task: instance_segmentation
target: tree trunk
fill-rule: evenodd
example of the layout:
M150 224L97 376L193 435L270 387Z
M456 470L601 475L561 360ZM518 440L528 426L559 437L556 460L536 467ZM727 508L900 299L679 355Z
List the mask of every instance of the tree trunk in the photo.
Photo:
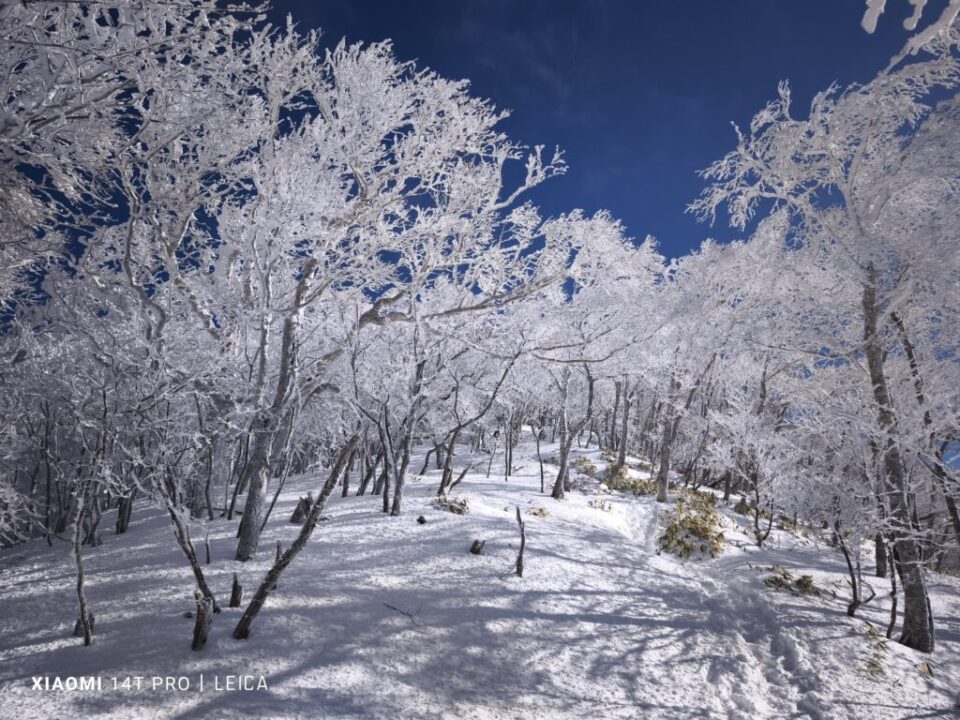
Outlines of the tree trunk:
M617 449L618 445L617 421L619 409L620 400L623 386L621 381L615 381L614 385L615 391L615 395L614 402L610 424L610 428L608 444L611 449Z
M375 473L381 457L379 451L371 463L369 459L365 457L363 461L365 465L365 471L362 479L359 485L356 495L361 496L365 495L370 482L372 479Z
M320 491L307 519L298 536L289 549L282 553L270 569L245 610L233 633L234 639L244 639L248 637L252 623L263 606L268 596L277 583L284 570L307 543L319 520L320 515L342 472L348 458L359 438L355 434L342 449L324 485Z
M447 492L452 479L452 464L454 453L454 446L460 432L459 426L452 433L448 444L444 453L444 462L441 477L441 482L437 494L438 497L443 495Z
M390 514L392 516L398 516L401 512L403 493L405 486L405 478L410 462L412 439L412 432L407 434L404 440L401 461L399 469L396 474L394 494Z
M87 606L84 589L84 571L81 548L82 546L81 535L82 519L84 512L85 497L87 491L85 487L83 492L78 494L77 509L77 515L74 530L74 539L73 546L77 577L76 589L79 607L78 623L82 632L84 646L89 646L92 641L92 628L91 617L87 610Z
M237 573L233 573L233 579L229 603L229 607L234 608L240 606L243 592L241 584L239 582Z
M564 481L565 475L568 471L568 459L571 446L571 439L567 427L566 411L564 410L562 415L560 431L559 466L558 473L552 491L551 495L554 499L559 500L564 499L565 495Z
M132 509L136 494L136 487L130 490L129 494L120 498L117 509L116 532L117 535L125 533L128 529L132 514Z
M348 497L350 484L350 471L352 463L353 458L351 457L346 466L341 483L342 487L341 496L342 498Z
M869 278L863 289L862 305L864 318L865 353L877 411L878 426L884 437L883 464L890 503L891 521L894 527L894 544L902 574L904 601L904 621L899 643L923 652L932 652L934 648L934 623L916 541L912 534L903 457L896 435L896 421L884 367L884 355L878 334L878 317L876 297L876 275L872 265L869 269Z
M626 455L628 443L629 423L629 417L632 401L627 382L624 379L623 386L623 411L618 446L617 467L624 467L626 463Z
M215 613L219 613L220 609L212 592L208 586L189 534L189 528L183 520L179 509L175 508L169 495L166 491L161 490L170 516L173 523L175 539L187 558L199 590L204 596L210 599L212 608Z
M663 429L660 449L659 466L657 476L657 489L656 500L659 502L666 502L668 498L667 493L668 489L670 460L671 455L672 435L673 422L668 412L666 412L663 423Z
M424 462L422 466L419 475L424 475L428 472L430 458L433 453L437 451L437 446L435 446L428 450L424 458Z
M410 463L414 434L420 412L420 408L423 377L426 360L421 360L416 365L411 393L413 397L410 408L400 428L402 435L400 454L401 458L400 465L395 477L395 487L393 500L390 512L390 516L398 516L401 512L403 492L405 485L406 474Z
M269 475L269 460L271 440L264 420L261 432L257 434L239 482L240 487L247 487L247 494L240 527L238 547L235 559L244 562L250 560L255 556L260 535L261 519Z
M516 507L516 515L520 532L520 545L515 566L515 572L518 577L522 577L524 569L524 559L525 543L526 539L525 534L525 524L521 515L520 508Z
M595 381L590 372L588 367L584 367L588 383L588 393L586 413L573 427L569 427L566 409L561 413L561 420L560 465L558 475L553 488L552 497L558 500L563 499L569 482L569 455L574 440L586 425L591 421L593 414L593 408ZM564 403L566 398L566 389L564 389Z
M533 430L536 446L536 452L539 465L540 481L540 490L541 494L545 492L545 479L543 461L541 454L540 439L540 428L531 424L531 429Z
M877 533L875 539L876 577L886 577L888 570L888 562L886 548L886 542L882 533Z
M191 648L194 652L201 649L205 646L212 622L211 603L210 598L205 596L198 590L196 593L196 612L194 632Z

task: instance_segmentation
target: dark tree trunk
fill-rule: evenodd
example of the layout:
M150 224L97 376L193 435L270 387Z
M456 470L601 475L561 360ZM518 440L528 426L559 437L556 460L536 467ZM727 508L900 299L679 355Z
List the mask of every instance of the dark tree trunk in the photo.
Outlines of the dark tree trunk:
M189 534L189 530L178 509L174 507L172 499L167 491L162 491L163 497L173 524L175 538L179 546L184 553L192 570L198 588L203 595L210 599L212 608L215 613L219 613L220 609L213 594L206 581L193 544Z
M887 551L887 555L890 560L890 566L889 571L891 583L891 603L890 618L886 633L886 638L891 639L896 628L898 597L897 578L899 571L896 550L892 545Z
M260 524L269 476L269 459L272 438L268 428L268 422L258 421L259 431L252 443L252 449L237 488L247 487L247 493L239 533L239 541L235 559L239 561L248 561L255 556L260 535Z
M197 651L203 648L206 644L210 628L212 624L212 610L210 598L205 596L198 590L196 593L196 613L194 630L192 643L191 647L193 651Z
M132 514L132 509L136 494L136 487L127 495L120 498L117 509L116 530L117 535L125 533L128 529Z
M421 475L425 475L428 469L429 465L430 457L436 452L437 448L436 446L428 450L424 458L424 461L419 474Z
M618 445L617 420L618 416L620 400L623 387L621 381L615 381L614 385L615 391L615 395L610 424L610 428L608 444L611 449L617 449Z
M448 490L452 479L452 464L454 453L454 446L460 432L460 428L456 428L452 433L444 455L444 463L441 475L441 482L437 494L438 497L444 495Z
M348 496L350 484L350 471L353 460L352 456L346 467L341 482L342 490L340 496L344 498Z
M451 491L459 485L463 480L466 474L471 470L473 466L472 464L468 464L459 474L455 480L451 482L448 488L448 491Z
M520 532L520 545L515 567L516 576L522 577L524 568L524 555L526 538L525 537L525 524L521 515L520 508L516 507L516 515Z
M657 476L657 489L656 500L659 502L666 502L668 498L667 494L669 482L669 474L672 440L672 433L673 421L669 414L666 414L663 421L663 429L661 439L659 459L659 464Z
M239 582L237 573L233 573L233 581L229 603L229 607L234 608L239 607L241 603L243 593L241 584Z
M540 428L536 426L531 425L535 440L537 457L539 465L540 479L540 490L541 494L545 492L545 478L543 460L541 455L540 438Z
M620 434L618 442L618 446L617 467L624 467L626 463L626 455L628 443L629 424L629 419L632 403L632 399L626 379L623 380L623 413L621 423Z
M390 514L392 516L397 516L401 513L403 493L405 486L406 475L410 462L412 438L412 433L408 433L404 440L402 455L400 466L396 476L394 494Z
M559 464L558 473L551 494L553 498L559 500L564 499L565 495L565 482L568 471L568 459L572 444L570 434L565 430L566 420L561 420L562 425L560 433Z
M364 458L365 468L365 472L358 488L356 495L361 496L365 495L370 483L376 472L376 469L381 459L381 452L378 452L371 464L368 458Z
M876 577L886 577L888 570L887 548L885 539L882 533L877 533L875 536Z

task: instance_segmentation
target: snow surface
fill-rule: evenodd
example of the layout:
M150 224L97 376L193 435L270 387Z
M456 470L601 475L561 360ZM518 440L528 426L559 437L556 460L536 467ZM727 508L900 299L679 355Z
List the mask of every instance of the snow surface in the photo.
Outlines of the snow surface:
M105 533L102 547L85 550L88 600L97 619L93 645L85 649L71 634L76 613L75 579L69 544L36 542L0 552L0 719L71 718L447 718L452 719L669 718L948 718L960 714L960 581L931 574L932 601L938 624L938 651L927 657L890 642L879 648L888 615L886 580L869 578L881 596L849 619L843 558L819 540L775 530L761 551L737 525L747 521L726 510L728 548L715 560L685 561L657 552L657 539L669 505L617 493L609 493L610 512L589 506L598 482L583 478L583 488L559 503L539 493L539 470L526 447L515 455L527 459L510 478L469 474L454 494L468 499L470 510L464 517L431 507L437 471L410 480L402 517L385 517L376 498L333 498L310 544L288 569L244 642L229 636L241 611L227 608L215 620L207 648L190 651L193 580L163 513L144 504L137 507L128 535ZM236 521L211 523L212 564L204 569L222 605L226 604L233 572L238 572L248 598L269 564L277 541L289 545L299 528L286 522L299 495L319 485L318 477L291 480L262 539L260 560L234 563ZM763 581L773 563L813 578L827 593L818 598L765 588ZM33 690L32 677L98 676L101 690ZM528 533L523 579L512 574L519 541L515 507L522 509ZM266 678L267 689L222 691L213 688L237 674ZM151 689L152 677L187 677L190 690ZM112 682L143 675L144 689L113 689ZM472 539L487 540L482 556L468 553ZM575 451L601 466L599 452ZM546 507L546 518L529 513ZM927 661L934 676L920 672ZM880 671L866 668L875 658Z

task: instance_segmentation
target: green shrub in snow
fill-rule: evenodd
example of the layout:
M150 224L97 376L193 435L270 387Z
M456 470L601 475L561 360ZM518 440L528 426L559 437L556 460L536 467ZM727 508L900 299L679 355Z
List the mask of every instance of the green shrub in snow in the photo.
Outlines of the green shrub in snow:
M580 473L592 478L596 477L598 470L596 466L585 457L578 457L572 463L574 468Z
M676 502L669 521L660 540L661 549L684 558L700 555L715 557L722 553L724 542L723 523L722 516L717 512L713 498L707 499L708 494L691 492L680 496Z
M608 467L604 477L604 482L609 489L625 492L631 492L637 496L655 494L657 490L656 482L651 479L638 479L629 477L626 468L622 467L612 468Z

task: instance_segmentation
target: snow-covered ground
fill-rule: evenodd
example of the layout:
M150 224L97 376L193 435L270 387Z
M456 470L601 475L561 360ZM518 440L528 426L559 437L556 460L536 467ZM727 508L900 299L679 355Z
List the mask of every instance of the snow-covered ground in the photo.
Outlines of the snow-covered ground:
M960 714L960 581L935 574L930 579L938 628L937 652L927 657L881 639L888 615L886 580L875 580L879 597L850 620L845 613L847 591L842 556L818 541L775 530L761 551L734 524L747 521L726 511L728 547L719 559L692 561L656 552L666 507L647 497L609 494L610 511L591 507L596 481L559 503L540 493L537 463L518 450L524 461L507 483L499 476L468 475L454 494L469 499L469 513L461 516L430 506L438 482L434 471L409 483L402 517L383 516L377 498L333 498L310 544L287 570L245 642L230 638L240 611L226 608L215 620L207 648L191 652L192 580L163 513L141 505L126 536L105 533L102 547L85 550L88 600L97 619L93 646L84 649L71 634L75 617L74 571L68 542L15 547L0 554L0 718L371 718L394 719L590 718L947 718ZM288 546L299 528L287 522L298 496L319 483L307 476L289 483L261 543L261 561L234 563L236 521L216 520L209 533L214 562L204 570L224 606L236 571L249 597L270 562L277 540ZM812 577L827 593L817 597L766 588L762 582L774 564ZM71 691L34 689L33 677L100 677L101 689ZM512 574L519 541L516 506L527 523L524 577ZM154 678L178 678L182 689L153 686ZM482 556L467 552L474 538L487 541ZM238 681L255 689L226 689ZM598 465L600 454L581 450Z

